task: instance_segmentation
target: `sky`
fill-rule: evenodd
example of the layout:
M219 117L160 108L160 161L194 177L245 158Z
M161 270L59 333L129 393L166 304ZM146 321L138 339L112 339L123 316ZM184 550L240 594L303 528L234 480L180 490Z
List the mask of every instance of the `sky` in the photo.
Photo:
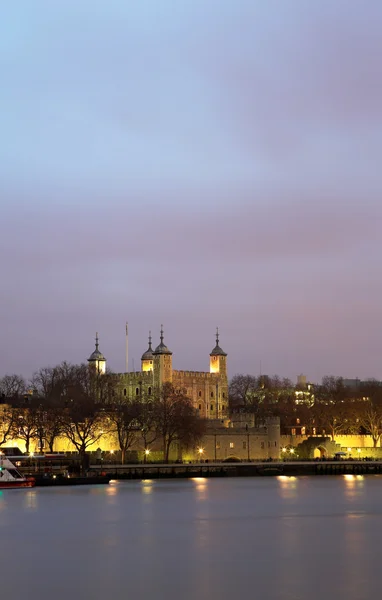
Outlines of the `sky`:
M378 0L113 0L20 0L2 5L0 21L0 271L0 376L17 372L29 378L36 369L65 361L84 362L94 348L95 331L99 331L100 347L113 371L125 370L125 321L129 323L129 367L138 369L150 329L156 346L162 322L167 346L173 351L174 369L207 371L218 325L221 346L228 354L229 373L274 374L295 379L302 372L313 382L325 375L382 379L382 283L380 263L382 248L382 35L382 3Z

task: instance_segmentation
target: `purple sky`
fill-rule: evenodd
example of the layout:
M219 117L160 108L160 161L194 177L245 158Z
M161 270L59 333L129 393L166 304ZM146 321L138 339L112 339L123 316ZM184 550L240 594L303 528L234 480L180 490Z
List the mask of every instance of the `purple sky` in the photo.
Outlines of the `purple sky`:
M100 346L113 370L124 369L125 320L129 320L130 354L137 368L151 328L156 345L162 321L175 369L206 370L217 324L221 329L221 345L229 356L229 374L262 372L294 378L302 372L315 382L325 374L382 378L382 286L380 262L382 250L382 3L378 0L266 0L115 0L108 2L92 0L20 0L2 5L0 27L0 196L1 202L0 375L15 372L30 376L35 369L67 360L80 363L93 351L95 330L100 332Z

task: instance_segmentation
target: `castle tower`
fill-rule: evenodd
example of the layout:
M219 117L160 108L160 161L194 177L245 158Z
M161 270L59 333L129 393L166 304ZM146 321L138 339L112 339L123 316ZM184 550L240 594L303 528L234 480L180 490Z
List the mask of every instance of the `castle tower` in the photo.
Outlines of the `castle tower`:
M216 332L216 344L214 348L210 354L210 373L220 374L222 377L227 378L227 354L223 351L219 345L219 332L217 327Z
M88 359L89 367L95 370L96 373L101 374L105 374L106 370L106 359L99 349L99 342L98 333L97 331L95 341L95 349Z
M149 345L147 351L142 355L141 360L141 370L142 372L153 371L154 367L154 354L152 349L152 345L151 330L149 333Z
M172 382L172 353L167 347L164 343L163 329L163 325L161 325L160 343L155 349L153 353L154 357L154 380L156 385L161 385L165 382Z

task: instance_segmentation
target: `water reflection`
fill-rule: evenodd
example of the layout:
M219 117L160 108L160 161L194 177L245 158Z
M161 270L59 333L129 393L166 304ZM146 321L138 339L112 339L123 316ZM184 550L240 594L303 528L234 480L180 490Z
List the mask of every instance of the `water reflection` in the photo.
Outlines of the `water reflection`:
M141 485L142 483L142 493L146 495L151 495L153 491L153 487L154 483L153 480L147 479L146 480L142 480Z
M100 599L120 597L127 584L131 598L154 598L158 600L218 598L222 600L243 599L252 594L263 600L322 600L323 585L329 598L352 600L376 599L380 592L379 570L380 524L382 517L382 478L355 476L348 477L285 477L241 478L127 481L114 483L97 492L82 488L54 488L0 494L0 540L0 561L7 575L2 584L2 598L15 598L13 582L17 581L17 598L40 600L41 590L30 585L43 568L45 595L60 600L70 597L76 588L86 598ZM353 518L362 511L363 518Z
M279 483L279 492L280 496L284 499L291 499L297 497L297 485L298 481L297 477L293 476L279 475L277 479Z
M364 485L364 475L344 474L343 477L345 484L345 488L344 492L346 497L350 500L354 500L356 498L362 493L362 489Z
M37 489L33 489L28 491L25 493L25 504L27 509L35 511L38 507L38 493Z
M197 501L198 500L206 500L208 496L208 480L207 478L199 477L195 477L190 480L194 483L194 488L196 492Z

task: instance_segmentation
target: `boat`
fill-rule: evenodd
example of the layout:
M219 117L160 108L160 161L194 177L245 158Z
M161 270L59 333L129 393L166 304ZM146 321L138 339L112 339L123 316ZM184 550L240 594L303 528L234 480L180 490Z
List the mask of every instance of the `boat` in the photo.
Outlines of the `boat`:
M34 478L26 477L22 476L10 460L2 454L0 452L0 489L6 489L29 488L34 487L35 483Z

